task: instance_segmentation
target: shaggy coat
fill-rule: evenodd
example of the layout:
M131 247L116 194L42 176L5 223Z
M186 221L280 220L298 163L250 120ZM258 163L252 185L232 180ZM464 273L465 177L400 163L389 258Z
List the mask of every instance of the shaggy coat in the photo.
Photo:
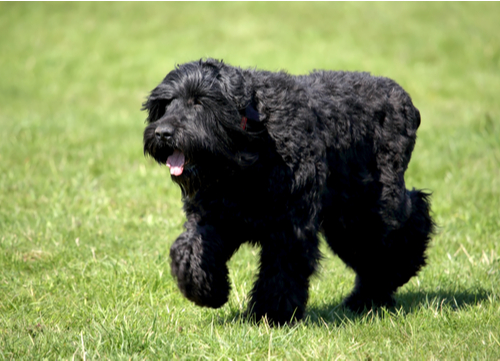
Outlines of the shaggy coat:
M418 272L425 263L425 252L433 229L428 194L418 190L406 190L404 177L415 143L420 116L409 95L394 81L366 73L318 71L302 76L293 76L286 73L240 69L212 59L178 65L152 92L143 107L149 112L144 133L144 152L170 168L171 177L181 188L186 217L185 230L171 246L171 269L182 293L197 305L217 308L227 302L230 288L226 263L243 242L250 242L261 247L258 276L250 295L248 313L258 319L266 315L271 322L281 324L303 318L307 301L310 276L315 272L321 257L318 245L320 231L332 250L356 273L355 287L343 303L352 310L392 305L394 292Z

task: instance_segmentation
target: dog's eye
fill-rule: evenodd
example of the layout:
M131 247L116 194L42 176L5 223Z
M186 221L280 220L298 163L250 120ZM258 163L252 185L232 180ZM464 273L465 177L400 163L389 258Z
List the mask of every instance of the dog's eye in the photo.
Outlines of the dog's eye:
M165 99L164 102L164 106L165 110L168 108L171 103L173 99Z
M201 100L201 98L197 97L192 97L188 99L187 104L187 105L192 106L202 105L203 104Z
M172 100L170 99L162 99L158 101L157 102L155 106L158 112L160 112L157 114L161 117L166 111Z

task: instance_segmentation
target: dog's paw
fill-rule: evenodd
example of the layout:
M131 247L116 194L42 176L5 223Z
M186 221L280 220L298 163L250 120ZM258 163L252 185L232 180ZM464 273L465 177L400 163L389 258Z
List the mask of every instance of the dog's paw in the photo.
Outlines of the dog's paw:
M260 304L250 303L246 311L243 313L242 317L248 321L258 323L262 322L273 327L277 326L292 325L299 321L303 318L304 310L303 306L293 308L288 304L277 305L272 303Z
M225 263L207 252L203 252L200 236L189 238L187 233L183 233L173 244L170 251L171 265L171 269L172 275L176 278L179 288L184 296L199 306L214 308L219 308L227 302L230 290L230 286L228 278L228 270Z
M347 308L353 312L360 313L371 309L383 307L389 308L394 307L396 303L394 298L392 294L386 294L373 296L366 295L359 292L352 292L348 297L344 299L342 305Z

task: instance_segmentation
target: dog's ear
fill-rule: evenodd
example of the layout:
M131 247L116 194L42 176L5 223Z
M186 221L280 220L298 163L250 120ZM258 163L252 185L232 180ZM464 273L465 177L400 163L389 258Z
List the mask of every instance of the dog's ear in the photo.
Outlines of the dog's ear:
M222 62L216 62L216 79L220 82L221 90L225 98L232 102L239 111L241 117L241 127L248 133L258 134L265 130L264 124L265 116L258 111L258 102L254 92L252 91L250 83L246 77L251 71L245 70L225 64ZM213 61L209 64L215 68Z
M225 64L221 62L216 75L217 80L220 82L221 90L224 96L236 105L238 109L244 108L250 99L248 85L245 79L244 71L242 69Z

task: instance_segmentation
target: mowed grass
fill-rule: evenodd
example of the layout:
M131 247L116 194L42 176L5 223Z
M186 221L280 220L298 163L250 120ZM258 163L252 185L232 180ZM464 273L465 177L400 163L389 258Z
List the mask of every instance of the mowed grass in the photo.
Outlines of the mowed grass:
M500 14L499 3L0 3L0 359L377 359L500 359ZM433 210L439 228L429 251L429 265L398 292L396 309L353 315L338 305L352 287L354 275L325 246L321 272L312 280L306 320L292 327L275 328L249 323L240 318L256 272L258 249L245 246L230 261L232 293L228 304L217 310L198 308L182 297L169 273L168 249L182 229L183 218L179 190L170 180L167 169L142 156L143 113L139 111L146 96L176 64L209 56L223 59L230 64L273 70L286 69L295 75L316 68L365 71L393 78L408 90L423 117L417 144L406 178L407 186L433 190Z

